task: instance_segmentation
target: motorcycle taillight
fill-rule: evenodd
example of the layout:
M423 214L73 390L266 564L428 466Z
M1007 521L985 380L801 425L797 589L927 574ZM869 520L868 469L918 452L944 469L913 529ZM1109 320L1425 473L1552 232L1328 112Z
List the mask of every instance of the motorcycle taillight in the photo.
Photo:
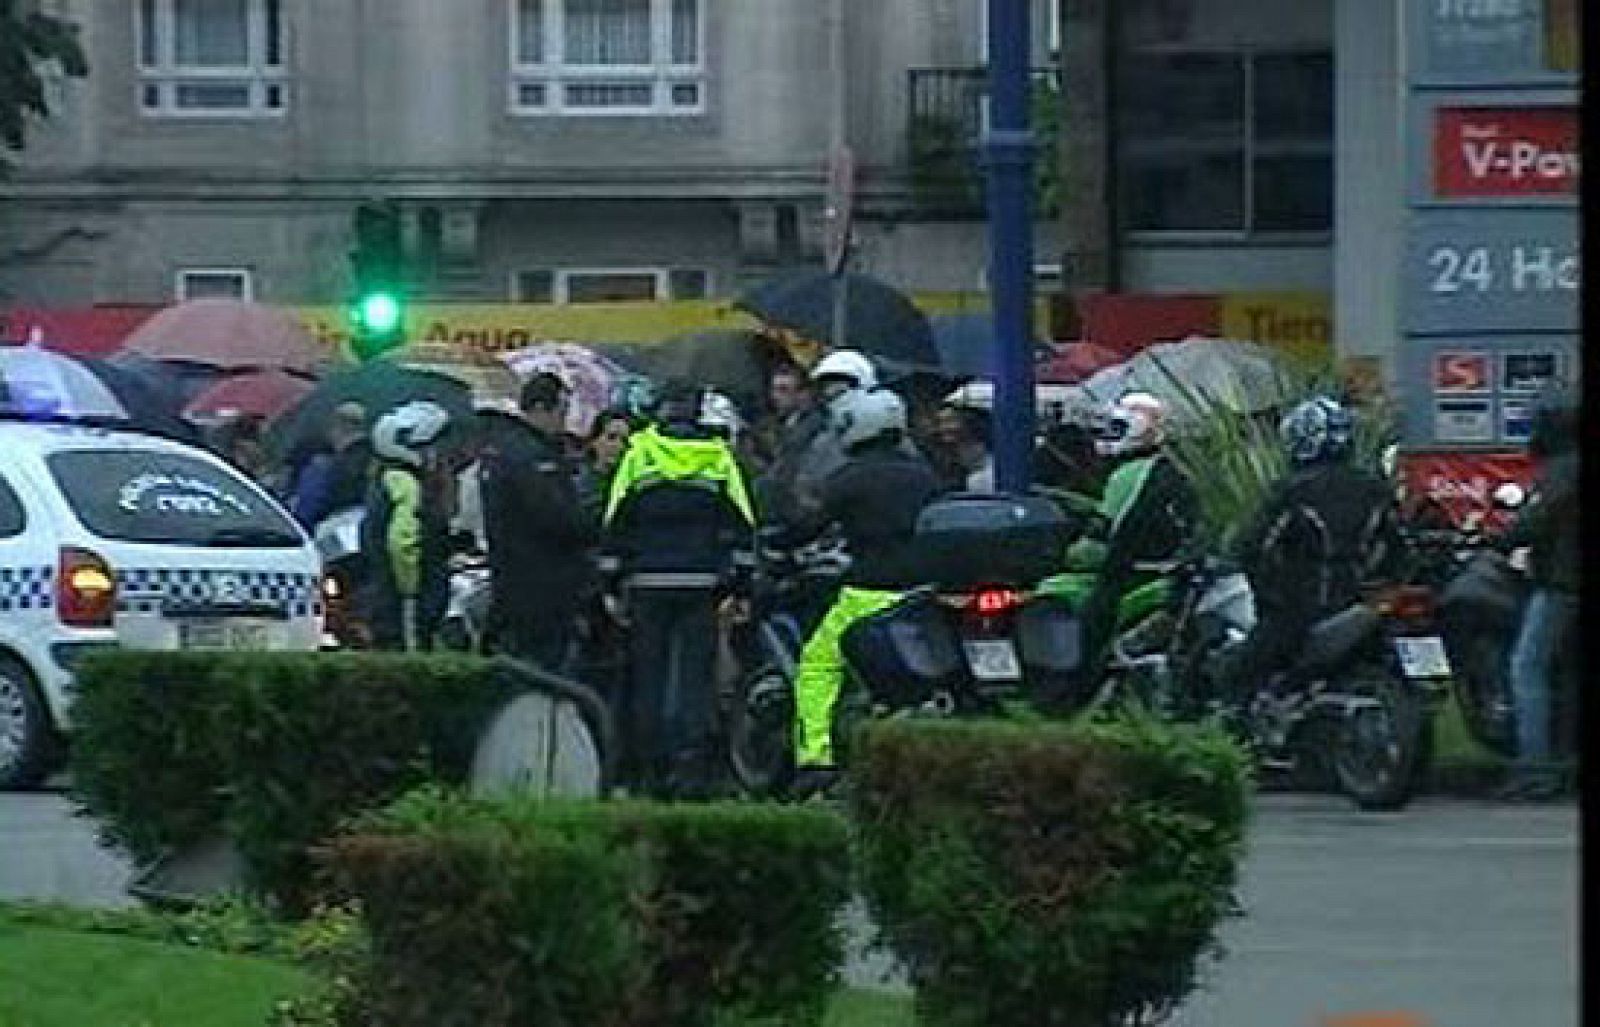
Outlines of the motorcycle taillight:
M1377 609L1380 614L1397 620L1410 622L1427 620L1433 617L1435 610L1435 598L1431 589L1419 586L1400 586L1391 590L1379 600Z
M1000 616L1013 611L1022 605L1023 597L1020 592L1000 589L991 589L978 592L973 598L972 608L979 616L986 617Z

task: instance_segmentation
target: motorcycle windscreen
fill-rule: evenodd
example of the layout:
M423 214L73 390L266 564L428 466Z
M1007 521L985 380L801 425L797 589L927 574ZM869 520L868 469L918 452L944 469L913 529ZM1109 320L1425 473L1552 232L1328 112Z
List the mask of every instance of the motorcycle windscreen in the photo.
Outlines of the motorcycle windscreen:
M843 633L840 644L845 661L872 694L873 700L898 710L918 706L940 690L953 691L965 670L958 638L949 617L930 593L916 593L881 611L858 620Z

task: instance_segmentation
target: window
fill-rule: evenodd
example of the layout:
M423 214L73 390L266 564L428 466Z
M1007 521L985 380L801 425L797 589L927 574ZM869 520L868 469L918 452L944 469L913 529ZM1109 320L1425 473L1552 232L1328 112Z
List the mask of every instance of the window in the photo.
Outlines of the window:
M254 298L250 271L243 269L185 269L177 272L176 297L181 302L190 300L210 298L226 298L250 301Z
M0 539L17 537L25 531L27 522L26 513L21 501L10 485L4 478L0 476Z
M1329 231L1332 219L1333 60L1327 52L1260 53L1148 52L1124 55L1118 79L1117 109L1122 217L1127 230L1240 234Z
M46 464L72 511L89 531L103 539L143 543L262 548L294 547L302 543L297 528L276 510L257 487L232 470L194 456L174 452L135 450L68 450L46 456Z
M282 0L137 0L136 9L140 110L151 116L271 117L283 115L288 103Z
M514 113L533 115L690 115L704 112L704 22L700 0L510 0L513 29L511 34L511 108Z
M512 298L514 302L574 304L704 299L710 295L710 272L699 268L628 268L624 269L535 269L516 272L512 277Z

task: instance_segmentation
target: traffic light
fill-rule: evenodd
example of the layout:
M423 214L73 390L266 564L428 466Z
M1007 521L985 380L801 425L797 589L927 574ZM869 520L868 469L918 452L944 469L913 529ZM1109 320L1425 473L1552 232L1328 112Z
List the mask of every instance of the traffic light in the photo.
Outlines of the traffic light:
M355 298L350 309L352 349L358 358L364 361L402 345L404 340L403 265L400 210L393 200L362 203L356 210L354 224L356 247L351 254Z

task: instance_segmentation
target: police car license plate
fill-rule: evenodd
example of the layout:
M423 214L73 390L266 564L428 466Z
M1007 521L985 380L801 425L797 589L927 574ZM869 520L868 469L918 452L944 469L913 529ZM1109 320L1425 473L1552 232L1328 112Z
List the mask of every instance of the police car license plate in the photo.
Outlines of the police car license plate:
M179 623L179 644L181 649L210 650L262 650L267 648L268 638L268 625L262 622L217 620L196 620Z
M1452 671L1442 640L1437 636L1395 637L1393 644L1403 674L1408 678L1440 678L1450 676Z
M963 642L968 664L975 678L982 682L1011 681L1019 680L1023 674L1013 641L1006 639L994 640L970 640Z

